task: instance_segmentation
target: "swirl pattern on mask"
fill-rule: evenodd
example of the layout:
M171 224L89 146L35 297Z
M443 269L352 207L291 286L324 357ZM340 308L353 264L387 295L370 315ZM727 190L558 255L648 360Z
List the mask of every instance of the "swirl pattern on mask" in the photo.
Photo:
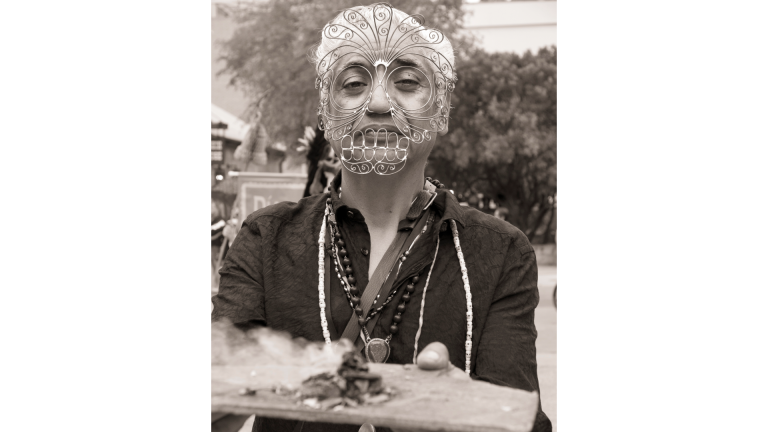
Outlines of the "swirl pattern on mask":
M339 43L316 63L317 77L315 85L321 95L317 111L319 127L326 132L332 141L342 141L342 164L352 172L363 174L373 173L384 175L397 173L405 164L410 143L419 144L433 139L433 133L446 130L450 108L450 94L454 88L456 79L451 62L434 48L443 42L445 36L438 30L424 27L424 17L420 15L409 15L402 19L396 18L392 7L384 3L344 10L333 23L324 26L323 37ZM429 88L425 102L417 104L403 103L385 87L386 100L394 123L401 135L386 133L380 138L379 132L364 134L356 129L369 109L376 82L381 83L390 77L396 68L392 63L406 55L419 60L434 71L419 70ZM353 56L362 56L370 66L370 93L361 95L358 102L341 101L335 91L339 74L344 71L343 62Z

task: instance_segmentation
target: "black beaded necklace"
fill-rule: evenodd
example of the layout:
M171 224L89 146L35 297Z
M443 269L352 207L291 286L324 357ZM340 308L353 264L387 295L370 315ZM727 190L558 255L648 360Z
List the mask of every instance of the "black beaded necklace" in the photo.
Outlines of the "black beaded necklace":
M334 262L334 269L347 297L350 306L358 317L358 322L368 341L372 340L365 325L387 305L388 305L397 293L397 289L393 290L382 304L377 308L370 310L367 317L363 317L363 310L360 305L360 293L356 285L356 281L346 247L339 228L334 221L328 220L334 241L332 248L332 255ZM389 355L389 343L394 335L398 333L398 324L402 322L402 316L419 280L419 274L412 276L398 305L392 323L389 328L390 333L383 342L386 344L386 353L376 362L385 362ZM445 185L428 177L425 179L439 189ZM405 250L398 259L402 264L408 257L411 251ZM429 226L433 217L431 213L422 231L422 235ZM366 355L370 361L374 361L368 351L369 345L366 345ZM331 197L326 200L327 206L331 206ZM375 305L379 297L372 303Z

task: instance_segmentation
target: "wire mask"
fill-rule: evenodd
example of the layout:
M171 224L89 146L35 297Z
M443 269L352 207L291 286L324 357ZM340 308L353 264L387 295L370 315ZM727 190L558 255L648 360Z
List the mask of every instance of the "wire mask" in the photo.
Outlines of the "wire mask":
M410 15L398 21L390 4L380 3L363 8L349 9L342 12L340 22L325 25L322 37L341 41L339 45L327 53L317 64L316 88L320 89L320 103L318 109L319 128L329 133L332 141L341 141L341 161L350 172L360 174L376 173L382 175L395 174L405 166L409 145L433 140L433 133L446 129L450 105L450 95L455 85L454 70L448 59L434 48L444 40L444 35L438 30L423 27L424 17L420 15ZM355 129L368 110L372 97L379 87L383 89L391 114L395 125L402 135L384 129L360 131Z

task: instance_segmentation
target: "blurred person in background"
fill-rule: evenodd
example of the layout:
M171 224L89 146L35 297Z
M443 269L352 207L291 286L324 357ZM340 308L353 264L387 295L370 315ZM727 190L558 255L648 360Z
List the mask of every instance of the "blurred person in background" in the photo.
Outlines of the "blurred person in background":
M231 245L235 238L240 227L240 195L238 194L233 204L230 217L225 226L222 233L226 240L228 245Z
M224 219L223 203L212 201L212 223L211 227L212 255L212 289L218 289L219 276L218 272L225 257L240 228L240 220L239 216L240 212L239 205L240 196L238 195L231 209L231 214L228 220Z
M222 216L222 210L216 201L211 201L211 260L212 282L212 287L216 287L218 284L218 273L219 255L224 239L223 233L226 226L226 222Z
M298 140L309 148L306 156L308 163L308 178L303 197L305 197L326 192L330 182L341 169L341 162L330 144L325 138L324 132L317 126L314 130L308 127L303 138Z
M327 192L262 208L247 217L223 263L219 293L213 299L212 320L229 320L242 330L266 326L312 341L352 340L369 361L402 364L415 363L418 352L435 341L445 345L452 368L459 368L473 379L538 393L534 311L539 301L536 256L527 236L510 224L475 209L464 206L438 181L424 177L427 159L438 138L448 132L450 97L457 79L452 44L438 31L425 27L423 17L410 15L383 3L345 10L324 27L315 59L320 100L318 124L343 166ZM257 417L253 431L293 432L372 430L372 425L354 426ZM553 426L539 405L533 432L550 432Z
M553 302L556 309L557 307L557 285L555 285L553 293ZM555 233L554 242L555 240L555 246L557 243L557 230Z

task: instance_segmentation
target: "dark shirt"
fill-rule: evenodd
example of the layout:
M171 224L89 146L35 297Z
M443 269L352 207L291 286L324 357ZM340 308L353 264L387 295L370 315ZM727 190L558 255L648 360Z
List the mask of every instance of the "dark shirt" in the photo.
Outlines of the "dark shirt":
M471 208L460 206L451 192L440 188L431 208L436 214L436 223L417 241L395 280L392 289L398 292L383 311L370 337L386 338L397 306L411 277L418 274L420 279L390 345L391 353L387 363L401 364L412 363L421 302L439 236L439 248L427 289L423 325L418 345L419 350L437 340L448 348L451 362L461 370L465 370L466 300L458 258L448 220L456 221L472 294L473 322L471 378L529 391L539 391L536 360L534 311L539 302L536 257L528 239L521 231L508 223ZM328 192L302 199L297 203L283 202L256 211L246 218L222 266L219 292L213 299L213 321L226 318L242 328L263 325L312 341L323 341L318 294L318 238ZM358 210L347 207L332 190L333 208L351 261L358 288L363 292L368 282L370 236L363 216ZM335 272L331 269L329 332L333 341L339 338L353 312ZM253 431L292 432L296 425L295 421L257 418ZM305 423L303 431L357 431L359 427ZM533 430L538 432L551 431L551 423L540 407ZM414 221L402 220L398 229L413 229Z

